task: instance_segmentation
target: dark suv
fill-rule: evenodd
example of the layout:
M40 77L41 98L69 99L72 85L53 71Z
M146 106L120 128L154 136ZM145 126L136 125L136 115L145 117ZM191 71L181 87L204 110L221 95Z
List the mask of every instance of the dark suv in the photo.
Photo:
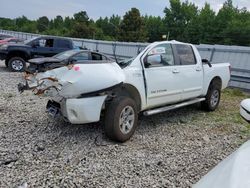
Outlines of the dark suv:
M12 71L17 71L19 72L24 70L26 65L26 61L27 61L32 58L41 57L50 57L61 52L69 50L75 48L72 40L64 38L52 37L44 36L46 37L40 37L25 41L24 43L4 45L0 47L0 60L5 60L5 65Z

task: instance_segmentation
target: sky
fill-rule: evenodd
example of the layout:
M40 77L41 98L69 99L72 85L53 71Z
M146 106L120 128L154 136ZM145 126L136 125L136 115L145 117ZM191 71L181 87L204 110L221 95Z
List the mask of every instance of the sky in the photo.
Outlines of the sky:
M123 16L127 11L133 7L138 8L143 15L148 14L146 15L162 16L164 15L163 11L166 6L169 7L169 0L0 0L0 17L13 18L19 17L23 15L31 19L36 19L42 16L46 16L51 19L59 15L64 16L62 17L68 16L72 17L74 13L84 10L88 13L89 17L95 20L102 16L102 17L109 16L113 14L117 14ZM222 7L224 0L189 0L190 2L194 2L199 8L203 7L204 3L208 2L215 11L217 11ZM250 0L233 0L233 4L240 8L247 7L248 10L250 10Z

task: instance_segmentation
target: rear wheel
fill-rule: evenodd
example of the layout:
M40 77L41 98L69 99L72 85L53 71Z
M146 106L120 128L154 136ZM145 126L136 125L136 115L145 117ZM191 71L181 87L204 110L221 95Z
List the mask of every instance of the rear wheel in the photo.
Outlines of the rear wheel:
M216 83L211 83L213 84L210 84L206 97L206 99L202 104L203 109L205 109L207 111L214 111L218 106L220 101L221 91L220 84Z
M8 62L8 68L12 71L16 72L20 72L24 71L25 65L25 60L23 58L19 57L15 57L11 58Z
M135 102L131 98L125 97L117 97L108 105L106 110L105 117L105 122L104 129L107 136L111 139L116 141L123 142L127 141L134 133L137 126L138 116L137 110Z

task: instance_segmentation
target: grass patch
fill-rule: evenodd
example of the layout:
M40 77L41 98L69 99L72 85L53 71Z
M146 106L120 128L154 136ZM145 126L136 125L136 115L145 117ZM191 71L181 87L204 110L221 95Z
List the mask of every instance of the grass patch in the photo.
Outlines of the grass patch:
M228 88L230 89L225 89L221 94L221 101L219 107L213 112L205 113L204 116L197 116L196 122L197 121L203 121L205 126L213 126L213 129L217 130L218 129L224 132L225 131L232 131L231 127L239 127L239 132L243 134L248 137L250 136L250 124L248 123L241 117L240 112L240 105L241 101L247 98L250 98L250 94L242 91L238 89L234 89Z

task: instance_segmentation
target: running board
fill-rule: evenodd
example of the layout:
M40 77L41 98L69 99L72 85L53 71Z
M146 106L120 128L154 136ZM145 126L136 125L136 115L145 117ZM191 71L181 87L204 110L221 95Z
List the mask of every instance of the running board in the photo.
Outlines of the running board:
M163 112L168 111L179 108L193 104L200 102L205 101L205 98L198 98L188 101L180 103L173 105L162 107L146 111L143 112L144 115L147 116L153 115L159 113Z

